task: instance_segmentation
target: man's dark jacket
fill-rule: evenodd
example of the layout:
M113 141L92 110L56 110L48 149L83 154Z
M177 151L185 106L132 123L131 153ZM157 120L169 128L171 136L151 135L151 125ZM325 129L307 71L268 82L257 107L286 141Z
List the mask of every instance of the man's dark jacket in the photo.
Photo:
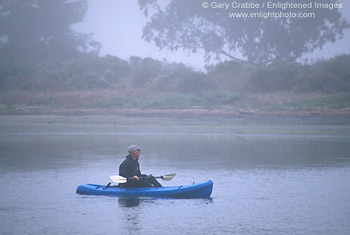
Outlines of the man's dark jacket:
M119 175L127 178L131 178L136 175L137 176L142 177L139 165L138 159L136 160L132 159L131 154L127 155L125 160L122 163L119 168Z
M141 180L128 180L127 183L121 184L118 186L123 187L131 188L136 187L162 187L162 185L153 177L142 178L140 177L147 176L142 174L141 173L139 163L137 158L136 160L132 159L131 155L129 154L119 167L119 175L127 178L131 178L136 175L137 176L141 178L139 179Z

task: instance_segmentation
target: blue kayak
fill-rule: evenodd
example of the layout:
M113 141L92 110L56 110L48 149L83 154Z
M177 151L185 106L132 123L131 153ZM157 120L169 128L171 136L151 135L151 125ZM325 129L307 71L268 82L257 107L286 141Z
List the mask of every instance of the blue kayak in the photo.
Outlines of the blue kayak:
M103 195L125 197L154 197L177 198L209 198L212 192L213 187L213 183L210 179L209 181L201 183L191 185L168 187L139 188L123 188L115 186L111 186L92 184L86 184L78 186L76 192L80 194L95 195Z

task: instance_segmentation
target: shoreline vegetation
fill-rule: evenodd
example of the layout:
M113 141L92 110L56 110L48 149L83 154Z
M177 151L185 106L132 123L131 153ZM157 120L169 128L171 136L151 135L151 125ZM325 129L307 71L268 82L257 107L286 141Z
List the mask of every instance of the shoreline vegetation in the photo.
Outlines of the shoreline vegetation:
M135 120L140 124L205 123L214 125L224 123L228 125L241 124L273 125L277 124L286 125L350 125L350 55L340 55L327 60L319 60L312 64L288 63L273 63L266 65L253 65L242 62L227 61L206 67L206 72L196 71L192 68L180 63L169 63L148 58L132 57L127 61L111 56L100 57L92 56L70 61L47 60L30 72L16 69L0 71L0 117L18 115L26 116L51 115L71 117L78 116L107 116L116 117L120 120L128 119Z
M350 126L350 93L331 95L309 94L305 95L284 92L269 94L233 94L229 96L221 94L173 94L167 93L154 96L143 95L141 90L135 94L118 94L112 91L104 90L97 91L44 93L36 92L4 92L0 94L0 119L4 122L8 122L14 118L18 123L29 122L40 122L46 124L65 123L70 121L95 125L99 124L149 126L149 125L170 126L192 125L197 126L243 126L247 125L260 126L273 126L277 125L284 126L316 126L328 125L343 126ZM223 104L228 100L233 100L232 103Z
M167 93L151 95L141 90L132 92L117 93L112 90L96 90L92 91L46 92L0 92L0 133L5 134L28 133L89 134L99 134L132 133L136 135L149 133L156 134L185 135L189 134L200 135L207 133L242 137L261 136L279 136L345 137L350 138L350 93L328 95L322 94L297 94L289 92L283 92L263 94L237 94L225 95L220 93L192 94Z
M151 115L142 115L134 110L134 113L115 114L105 115L100 114L94 115L63 115L59 114L21 115L0 115L0 135L6 138L15 138L19 135L62 136L80 135L93 136L132 135L136 137L153 135L166 136L178 136L182 138L189 136L232 137L252 138L256 137L261 138L269 137L280 138L297 138L301 137L308 138L350 138L350 129L349 116L341 114L333 115L287 115L265 114L209 115L204 115L183 113L181 114L168 113L160 115L158 113Z
M204 48L206 63L205 68L197 69L187 64L134 55L125 60L113 55L99 55L102 44L93 39L93 34L83 34L72 31L71 25L82 21L88 8L88 1L57 1L55 7L50 4L29 4L25 1L9 1L0 5L3 14L2 23L8 26L0 39L0 121L19 120L12 127L37 120L44 124L68 122L72 120L83 123L91 119L91 125L98 125L104 119L108 125L180 125L218 126L253 125L319 125L350 125L350 54L339 54L331 58L311 60L301 59L302 55L322 46L330 40L342 36L342 31L350 26L338 11L332 11L333 16L320 14L320 20L314 21L319 27L301 24L297 34L289 29L276 41L273 24L258 24L246 21L247 25L253 36L248 36L232 31L224 33L204 27L199 19L198 30L183 31L186 27L193 28L192 16L188 15L178 23L182 27L165 29L171 24L166 24L167 20L173 21L172 13L157 11L145 22L142 38L149 42L155 42L159 48L167 48L173 51L181 48L194 53ZM202 15L201 11L191 13L223 29L227 20L221 21L226 14L214 18L209 15ZM139 1L140 10L147 15L150 2L157 4L153 1ZM171 11L183 14L181 5L169 4ZM177 40L177 34L182 35L189 33L186 42ZM245 60L237 59L231 55L241 51ZM275 22L280 30L282 25L291 22ZM45 27L40 27L33 21L45 23ZM293 43L284 44L283 36ZM300 37L300 29L308 33ZM243 27L241 22L234 22L239 24L238 30ZM266 31L266 35L261 33L262 28ZM298 40L290 40L296 35ZM226 58L229 60L215 60Z
M90 115L137 114L150 116L152 113L161 115L174 114L222 115L237 114L257 114L296 115L350 115L350 93L332 94L297 94L289 92L264 93L256 94L246 94L233 93L228 95L223 93L193 94L174 93L154 94L148 94L142 91L138 91L117 93L112 90L97 90L91 91L53 92L49 93L45 92L29 92L25 91L9 92L4 92L0 93L0 115L7 115L49 114L76 115Z

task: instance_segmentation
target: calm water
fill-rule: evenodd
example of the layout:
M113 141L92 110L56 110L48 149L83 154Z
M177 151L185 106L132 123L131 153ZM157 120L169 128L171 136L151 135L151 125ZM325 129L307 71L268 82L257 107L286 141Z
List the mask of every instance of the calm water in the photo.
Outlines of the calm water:
M236 135L213 133L187 134L183 132L169 134L163 132L141 133L94 133L86 134L66 131L62 133L0 133L0 199L0 234L226 234L350 234L350 137L321 135L313 136L273 135ZM134 142L144 147L140 161L142 173L163 174L176 172L177 176L171 181L162 183L166 186L178 185L213 180L214 188L211 199L149 199L145 198L130 200L101 196L84 196L74 193L79 184L92 183L105 184L109 182L109 176L118 173L118 166L125 157L127 147Z

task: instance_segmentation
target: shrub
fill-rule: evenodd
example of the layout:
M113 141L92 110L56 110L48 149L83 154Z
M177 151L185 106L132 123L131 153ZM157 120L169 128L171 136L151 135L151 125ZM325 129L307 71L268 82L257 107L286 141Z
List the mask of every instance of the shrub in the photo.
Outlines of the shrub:
M81 59L66 61L57 60L53 58L43 62L37 66L37 81L39 89L44 90L81 90L102 89L112 88L118 85L119 81L128 74L130 70L129 65L126 61L123 61L116 57L108 56L104 57L85 57Z
M162 92L175 92L192 93L196 93L205 90L207 91L212 89L213 87L205 74L201 72L194 71L194 69L187 66L181 63L174 63L170 64L164 64L162 70L161 74L159 76L152 80L150 87L153 91Z
M303 70L298 79L298 83L294 86L294 91L299 93L312 92L322 92L329 93L350 92L350 55L340 55L328 60L318 60L315 64L311 65L306 65Z
M17 68L11 68L13 69L8 69L0 70L0 89L3 90L12 90L17 88L29 82L30 82L30 75L25 71L21 69ZM32 88L28 86L28 90Z
M241 62L231 61L225 61L218 64L214 66L212 65L206 67L208 73L208 77L216 89L223 92L228 93L233 91L237 92L241 92L247 80L251 67L252 66Z
M132 87L139 88L143 88L148 84L146 83L150 83L152 79L154 79L160 75L162 70L162 62L160 61L149 58L142 58L134 56L130 58L130 66L132 69L130 76L131 84Z
M300 72L302 66L297 63L273 63L266 66L261 66L257 65L252 71L250 76L247 81L244 87L246 91L259 92L269 92L284 91L288 91L292 90L294 86L297 82L297 78Z

